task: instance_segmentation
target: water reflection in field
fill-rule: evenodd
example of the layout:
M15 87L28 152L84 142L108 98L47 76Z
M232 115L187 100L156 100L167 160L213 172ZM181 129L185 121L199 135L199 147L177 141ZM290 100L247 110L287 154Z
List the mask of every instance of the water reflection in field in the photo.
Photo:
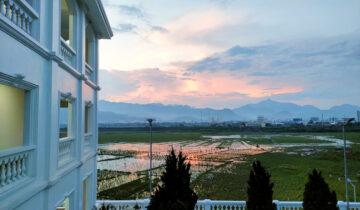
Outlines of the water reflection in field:
M177 152L182 151L188 157L188 161L191 165L192 180L203 173L212 170L223 170L229 168L234 164L243 162L244 155L252 155L270 151L275 152L280 152L286 147L311 146L339 146L343 141L325 136L308 136L304 135L296 137L317 140L321 140L317 142L301 143L288 142L284 143L278 143L272 140L279 136L278 134L272 134L268 135L239 135L217 136L205 136L206 140L157 143L153 143L153 157L154 179L159 178L164 169L165 157L173 147ZM122 185L137 179L147 179L149 167L149 143L112 143L114 144L99 145L99 149L110 152L107 154L99 155L97 167L106 179L98 179L98 192ZM126 172L109 178L106 174L110 171ZM132 156L123 156L109 155L114 153L114 151L123 152L127 154L132 154ZM256 139L260 139L262 143L255 143ZM283 135L283 137L294 137L293 135Z

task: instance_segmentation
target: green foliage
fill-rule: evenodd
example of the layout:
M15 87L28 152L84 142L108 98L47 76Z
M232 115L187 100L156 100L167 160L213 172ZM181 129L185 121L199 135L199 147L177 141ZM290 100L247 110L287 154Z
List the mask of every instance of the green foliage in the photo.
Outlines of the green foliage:
M155 191L154 195L151 196L151 200L147 210L166 210L170 209L175 210L193 210L198 198L196 194L190 187L190 176L191 178L190 169L191 165L184 162L187 160L186 156L183 156L181 151L177 156L172 148L172 150L166 158L166 168L161 177L162 184L158 186L157 190Z
M99 132L99 138L98 143L101 144L110 143L123 142L140 143L149 142L149 132L147 131L132 132L126 131L107 131L105 132ZM153 143L165 142L169 142L189 140L202 140L202 134L198 132L158 132L154 131L153 134Z
M247 190L248 198L246 204L248 210L276 210L276 206L273 202L273 183L270 183L270 174L266 172L266 170L262 167L260 161L255 161L257 162L253 162L248 182L248 186Z
M338 210L337 204L337 200L335 191L330 192L329 186L328 185L323 178L321 172L317 172L315 168L312 173L313 174L309 174L309 180L308 182L305 186L305 190L304 194L303 205L304 210Z

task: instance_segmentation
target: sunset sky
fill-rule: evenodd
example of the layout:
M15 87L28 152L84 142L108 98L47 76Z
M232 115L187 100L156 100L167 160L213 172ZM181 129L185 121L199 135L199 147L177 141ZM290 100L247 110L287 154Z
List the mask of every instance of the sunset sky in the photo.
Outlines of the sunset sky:
M360 1L356 0L291 1L287 0L265 1L245 0L102 0L114 33L112 40L101 40L100 45L100 84L102 88L99 98L111 101L142 103L184 104L196 107L225 108L232 108L270 98L277 101L290 102L302 105L309 104L322 108L328 108L335 105L346 104L360 105Z

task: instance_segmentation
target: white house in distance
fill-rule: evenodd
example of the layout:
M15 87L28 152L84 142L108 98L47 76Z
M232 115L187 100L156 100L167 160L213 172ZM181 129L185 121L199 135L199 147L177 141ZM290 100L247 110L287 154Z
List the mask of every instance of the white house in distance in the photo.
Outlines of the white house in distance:
M96 181L97 123L98 79L98 39L111 39L112 32L100 0L0 0L0 210L27 210L31 209L42 210L68 209L73 210L92 209L96 201Z

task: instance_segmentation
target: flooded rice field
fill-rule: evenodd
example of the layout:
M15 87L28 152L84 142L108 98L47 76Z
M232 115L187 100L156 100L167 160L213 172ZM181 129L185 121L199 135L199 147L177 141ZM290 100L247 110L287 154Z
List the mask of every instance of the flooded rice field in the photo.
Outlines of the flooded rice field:
M156 183L164 169L165 157L173 147L176 152L181 151L188 157L188 161L191 165L192 180L201 174L219 168L226 168L230 167L234 164L244 162L244 156L249 155L253 155L266 152L282 152L282 148L291 147L304 147L304 154L312 154L311 146L342 146L344 141L327 136L296 135L287 134L278 135L274 134L272 135L235 135L213 136L203 136L205 140L153 143L153 178ZM98 178L98 197L101 199L109 199L109 197L99 196L104 192L117 187L129 185L138 181L138 185L144 184L148 180L149 164L149 143L112 143L108 144L99 145L100 153L97 158ZM139 190L132 196L126 199L139 199L148 197L146 190ZM292 141L286 141L283 139L292 139Z

